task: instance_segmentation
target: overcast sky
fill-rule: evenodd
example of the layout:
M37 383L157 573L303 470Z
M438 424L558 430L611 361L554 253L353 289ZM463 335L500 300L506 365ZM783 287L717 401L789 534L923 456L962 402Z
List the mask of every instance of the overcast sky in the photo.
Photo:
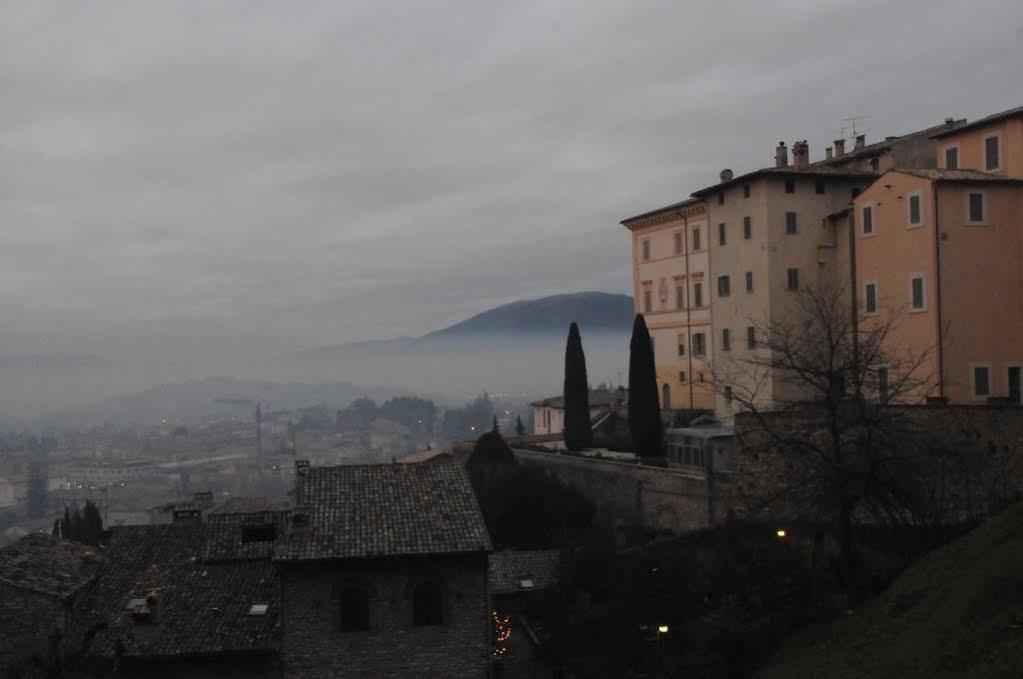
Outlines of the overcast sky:
M168 352L184 356L228 350L252 354L425 332L503 302L583 289L630 293L630 249L621 218L679 200L715 180L722 166L739 172L771 164L776 141L808 138L814 160L852 114L868 115L869 140L937 124L948 115L975 117L1023 104L1023 5L1017 0L982 2L660 2L599 0L260 2L50 3L0 2L0 351Z

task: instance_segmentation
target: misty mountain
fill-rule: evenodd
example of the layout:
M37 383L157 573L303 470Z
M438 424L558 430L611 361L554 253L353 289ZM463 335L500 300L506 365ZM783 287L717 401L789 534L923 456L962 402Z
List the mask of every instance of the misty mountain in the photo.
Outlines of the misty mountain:
M419 337L321 347L270 359L259 365L259 377L272 380L340 380L420 393L440 394L447 402L458 405L485 391L523 400L561 392L565 344L571 321L580 324L590 383L620 382L627 369L629 340L633 318L633 302L629 296L595 292L582 292L506 304L471 316L466 320Z
M500 306L475 315L466 320L443 329L429 333L420 339L426 340L445 337L500 333L548 334L567 334L568 325L574 321L585 331L629 331L634 317L633 299L629 296L599 292L582 292L551 296L539 299L519 301Z
M602 292L581 292L551 296L538 299L517 301L484 311L456 324L416 337L403 337L386 340L368 341L321 347L299 352L294 355L313 356L339 353L374 353L401 352L420 349L427 343L431 344L451 340L463 340L477 336L494 335L515 336L526 335L564 338L571 322L577 322L583 332L604 333L630 332L634 317L633 299L629 296Z

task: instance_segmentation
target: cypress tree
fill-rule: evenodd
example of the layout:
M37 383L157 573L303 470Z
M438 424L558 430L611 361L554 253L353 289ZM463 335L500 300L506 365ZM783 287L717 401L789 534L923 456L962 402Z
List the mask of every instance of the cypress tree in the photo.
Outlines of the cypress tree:
M491 433L500 435L501 433L500 427L497 420L496 413L492 420L492 426Z
M75 541L82 542L83 533L82 526L82 517L79 509L77 503L71 516L70 529L70 538Z
M518 436L524 436L526 432L525 426L520 415L517 415L515 428Z
M63 520L62 525L62 532L61 536L65 539L71 539L71 520L69 508L65 505Z
M574 452L592 445L592 433L588 399L588 382L586 372L585 357L577 324L573 322L570 326L566 347L565 360L564 386L563 390L565 418L564 425L564 436L566 448Z
M629 385L629 426L635 453L641 457L658 457L662 455L663 431L657 390L656 375L652 343L644 318L641 314L636 314L630 346Z

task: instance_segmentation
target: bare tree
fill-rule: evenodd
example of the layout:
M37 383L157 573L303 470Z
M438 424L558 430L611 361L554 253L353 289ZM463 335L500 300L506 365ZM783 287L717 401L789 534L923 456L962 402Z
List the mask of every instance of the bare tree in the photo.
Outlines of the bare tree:
M848 293L841 288L826 286L795 291L786 319L753 326L755 346L746 358L716 362L714 373L715 387L737 412L736 431L745 453L762 461L757 472L756 507L831 522L840 548L847 587L853 587L858 553L853 523L862 519L879 523L902 524L919 522L919 488L912 471L920 463L921 447L917 444L921 420L905 408L889 407L889 403L921 402L929 395L934 381L929 373L931 350L916 353L894 346L893 337L902 313L858 321L850 307Z

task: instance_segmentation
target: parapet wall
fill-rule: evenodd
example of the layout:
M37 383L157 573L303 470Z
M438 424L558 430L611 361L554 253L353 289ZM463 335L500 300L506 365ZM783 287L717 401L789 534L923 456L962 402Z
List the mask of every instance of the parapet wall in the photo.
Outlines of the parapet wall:
M639 526L677 535L704 528L721 518L710 493L705 475L688 471L640 465L580 456L512 449L519 463L541 466L582 493L596 505L599 520L614 526Z

